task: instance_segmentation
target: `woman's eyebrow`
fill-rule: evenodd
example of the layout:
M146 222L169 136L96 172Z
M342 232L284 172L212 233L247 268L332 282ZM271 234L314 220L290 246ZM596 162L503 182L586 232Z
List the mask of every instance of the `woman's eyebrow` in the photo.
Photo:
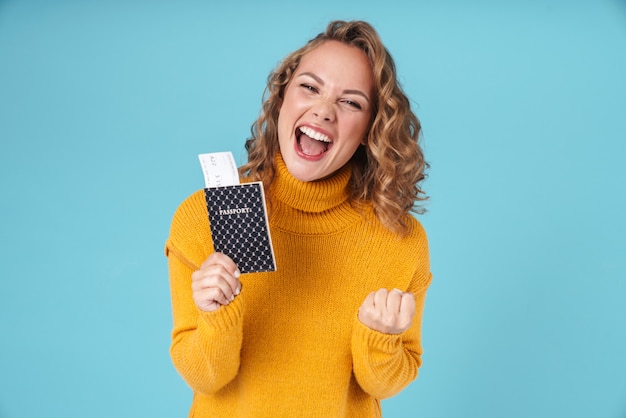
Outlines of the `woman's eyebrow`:
M352 94L361 96L368 102L370 101L368 96L363 92L359 90L350 89L342 91L345 94Z
M299 73L298 77L305 76L311 77L312 78L317 82L322 85L324 85L324 82L320 77L313 73L309 72L304 72L300 74Z
M353 94L362 96L365 100L370 101L369 97L363 92L361 90L353 89L348 89L343 91L343 94ZM320 77L313 73L309 72L304 72L300 74L296 77L307 76L313 78L316 82L323 86L324 82Z

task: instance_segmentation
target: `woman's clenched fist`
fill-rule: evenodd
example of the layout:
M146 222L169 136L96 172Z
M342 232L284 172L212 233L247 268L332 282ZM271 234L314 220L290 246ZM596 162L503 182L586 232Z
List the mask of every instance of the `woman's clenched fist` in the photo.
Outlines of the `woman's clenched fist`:
M414 294L395 289L389 291L386 289L379 289L378 291L370 293L365 299L358 312L358 318L361 323L374 330L388 334L399 334L405 331L411 326L416 307Z

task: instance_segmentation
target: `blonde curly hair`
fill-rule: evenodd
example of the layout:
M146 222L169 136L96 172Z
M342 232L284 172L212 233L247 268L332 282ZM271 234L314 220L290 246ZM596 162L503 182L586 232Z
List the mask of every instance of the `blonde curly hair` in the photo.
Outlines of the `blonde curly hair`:
M402 236L409 232L411 223L407 219L409 212L424 213L425 209L417 203L427 199L419 184L425 179L425 171L428 167L418 141L421 130L420 122L411 109L409 100L398 83L394 60L382 42L377 32L369 23L362 21L331 21L325 30L299 49L288 55L269 75L260 116L251 127L251 137L244 143L248 154L248 162L240 168L240 174L252 180L262 181L268 191L276 170L274 160L279 148L277 123L284 92L303 56L326 41L333 40L357 47L365 52L370 61L374 78L374 105L368 135L364 146L359 147L351 159L352 173L350 184L350 201L356 205L366 202L371 203L378 218L389 230Z

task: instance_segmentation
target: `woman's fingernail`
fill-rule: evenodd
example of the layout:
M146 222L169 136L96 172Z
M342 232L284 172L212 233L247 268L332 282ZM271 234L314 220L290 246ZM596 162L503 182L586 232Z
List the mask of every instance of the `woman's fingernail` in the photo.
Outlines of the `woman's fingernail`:
M240 270L238 269L236 269L234 273L234 277L237 278L239 278L241 274Z

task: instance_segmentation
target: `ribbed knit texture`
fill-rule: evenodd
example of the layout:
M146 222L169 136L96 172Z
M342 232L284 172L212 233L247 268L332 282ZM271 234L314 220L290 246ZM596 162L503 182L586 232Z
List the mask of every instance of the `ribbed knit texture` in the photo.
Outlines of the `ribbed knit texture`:
M426 235L420 224L412 217L412 234L401 239L386 230L375 217L370 206L354 210L346 199L350 170L347 166L331 178L316 182L300 182L289 174L282 159L277 156L277 176L268 193L271 197L270 228L278 268L276 272L241 275L242 291L231 304L209 314L197 309L192 299L190 276L213 251L204 197L201 190L189 197L176 211L166 247L169 263L174 323L171 356L176 369L195 392L189 417L291 417L377 417L381 415L379 400L395 395L416 377L421 361L421 319L426 291L431 279ZM380 288L397 288L413 292L418 303L412 327L401 335L387 335L367 328L358 321L357 312L367 294Z

